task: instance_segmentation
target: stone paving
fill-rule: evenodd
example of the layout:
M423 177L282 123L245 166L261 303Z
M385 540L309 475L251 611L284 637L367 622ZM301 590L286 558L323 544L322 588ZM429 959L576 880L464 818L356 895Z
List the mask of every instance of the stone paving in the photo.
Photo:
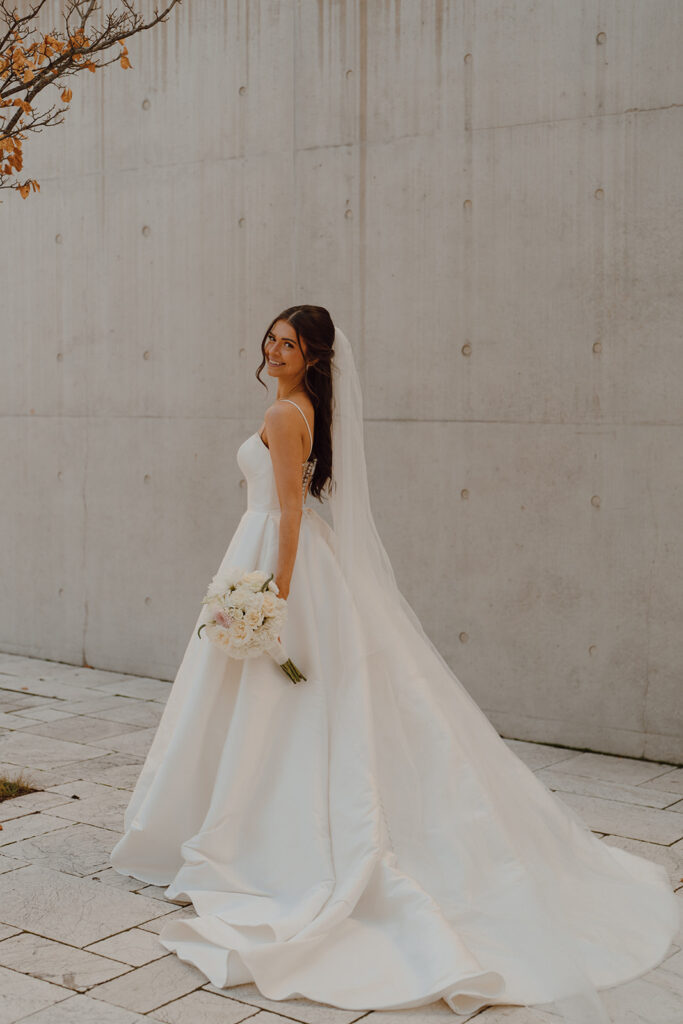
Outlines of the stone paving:
M195 916L191 903L180 906L165 899L164 889L120 874L107 865L109 852L121 834L125 809L170 690L171 683L0 653L0 773L14 775L20 767L42 791L0 803L0 1024L131 1024L144 1021L173 1024L232 1024L249 1019L256 1024L346 1024L363 1019L368 1024L454 1023L456 1017L441 1000L418 1010L351 1012L301 999L275 1001L263 998L253 984L218 990L198 970L164 949L155 938L167 916ZM635 852L665 865L683 908L683 767L512 740L505 741L605 842ZM601 993L613 1020L631 1024L683 1024L683 934L681 930L662 965L637 980ZM537 1008L498 1007L456 1018L487 1024L557 1024L557 1017Z

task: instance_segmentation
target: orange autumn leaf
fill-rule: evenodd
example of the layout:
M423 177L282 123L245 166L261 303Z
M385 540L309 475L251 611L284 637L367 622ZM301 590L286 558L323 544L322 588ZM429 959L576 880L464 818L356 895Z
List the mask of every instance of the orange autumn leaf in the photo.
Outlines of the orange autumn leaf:
M6 79L11 78L23 87L24 98L10 95L22 89L11 88L9 97L0 95L0 188L12 188L25 198L33 191L40 191L40 184L33 178L20 183L9 179L21 172L24 160L22 141L28 131L34 131L43 126L61 123L51 108L40 121L34 117L35 97L49 84L57 85L62 104L69 104L73 98L73 90L57 80L64 75L87 69L93 73L102 66L86 52L97 45L97 52L119 44L120 49L118 61L123 69L133 68L123 39L114 37L125 28L127 35L136 34L166 20L170 10L183 0L164 0L165 10L161 13L155 8L154 17L147 22L133 11L134 0L124 0L124 6L130 9L123 18L125 25L113 22L93 32L93 39L89 38L91 25L87 25L91 12L100 5L90 1L78 27L72 30L66 17L66 32L42 33L37 25L30 25L37 11L19 16L16 10L7 11L5 0L0 0L0 7L5 11L6 31L0 45L0 92L7 90ZM81 7L80 0L66 6ZM9 110L11 116L6 116L4 110ZM42 7L43 0L36 7Z

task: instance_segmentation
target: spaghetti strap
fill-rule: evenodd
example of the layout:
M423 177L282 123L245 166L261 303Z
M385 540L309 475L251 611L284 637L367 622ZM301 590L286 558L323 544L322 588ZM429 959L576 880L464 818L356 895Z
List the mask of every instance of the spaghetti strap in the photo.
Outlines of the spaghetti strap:
M308 458L309 460L313 449L313 438L309 423L306 416L301 408L297 403L290 399L285 398L281 401L286 401L294 405L298 409L302 416L307 427L311 443L311 446Z

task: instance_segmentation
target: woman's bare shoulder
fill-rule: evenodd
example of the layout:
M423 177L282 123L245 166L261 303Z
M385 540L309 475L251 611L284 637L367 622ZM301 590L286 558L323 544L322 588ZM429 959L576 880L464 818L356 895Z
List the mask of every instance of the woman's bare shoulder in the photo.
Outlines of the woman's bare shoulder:
M291 400L283 399L275 399L271 405L267 407L264 415L274 420L277 418L284 422L288 417L292 419L296 418L300 419L300 413L296 412L292 405L292 400L306 416L309 422L313 422L315 415L315 408L312 401L308 395L303 395L297 394L296 398Z
M309 424L314 424L315 418L314 406L310 398L304 395L297 395L295 401L301 411L299 413L293 406L291 402L283 399L276 399L265 411L264 416L265 438L262 431L262 441L267 442L269 430L282 430L295 432L302 431L302 441L308 444L306 428L301 419L302 411Z

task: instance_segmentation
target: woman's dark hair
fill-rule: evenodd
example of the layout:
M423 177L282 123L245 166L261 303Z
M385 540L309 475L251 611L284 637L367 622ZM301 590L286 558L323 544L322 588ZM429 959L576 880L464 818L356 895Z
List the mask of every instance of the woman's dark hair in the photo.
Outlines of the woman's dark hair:
M301 338L305 339L306 347L305 359L312 362L305 368L303 382L315 408L315 424L313 448L311 458L315 455L317 461L308 492L322 502L321 495L325 486L329 494L332 478L332 450L331 435L332 413L332 378L331 365L335 328L329 313L324 307L312 305L299 305L287 308L272 320L261 341L262 360L255 374L260 383L267 389L267 384L261 379L260 374L266 364L265 345L268 335L277 321L283 320L289 323L294 330L302 354Z

